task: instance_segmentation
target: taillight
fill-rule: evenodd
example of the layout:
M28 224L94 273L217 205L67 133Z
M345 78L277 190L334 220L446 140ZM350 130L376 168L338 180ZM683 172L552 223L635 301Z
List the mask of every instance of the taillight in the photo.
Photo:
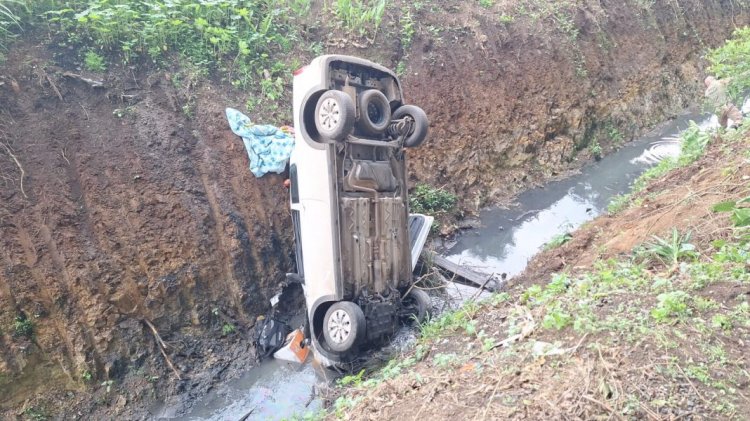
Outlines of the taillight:
M297 76L303 73L307 66L304 66L298 69L293 72L293 76Z

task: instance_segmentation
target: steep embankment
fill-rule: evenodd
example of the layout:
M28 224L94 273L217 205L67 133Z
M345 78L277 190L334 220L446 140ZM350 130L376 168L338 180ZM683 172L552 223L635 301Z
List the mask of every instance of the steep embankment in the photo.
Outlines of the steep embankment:
M642 128L655 124L700 99L703 75L700 58L707 48L717 46L748 19L747 9L733 1L625 2L557 2L521 1L499 3L485 11L464 2L449 2L439 13L423 12L418 17L422 28L444 28L437 36L419 37L409 59L409 71L403 80L409 98L424 107L433 122L430 145L414 154L410 164L416 178L460 192L466 206L478 206L489 200L507 197L523 186L554 174L562 169L580 166L575 160L588 157L628 140Z
M693 163L710 137L692 134L684 139L683 154L679 161L666 161L639 181L646 187L626 201L625 211L597 219L572 235L570 242L536 256L522 275L512 281L507 292L496 294L481 303L469 302L457 311L442 315L422 327L422 337L415 349L395 357L385 368L363 378L362 373L347 378L331 413L340 419L438 419L644 419L655 420L680 419L745 420L750 412L750 375L747 345L750 340L750 207L750 167L747 160L750 134L746 129L712 138L705 155Z
M178 371L195 382L204 377L209 379L232 362L236 367L251 364L253 353L244 336L222 335L247 328L267 307L267 302L284 273L292 268L283 176L251 177L243 146L227 128L222 107L227 104L206 86L197 100L195 115L188 119L180 110L181 95L163 72L118 79L112 74L105 80L107 88L97 89L49 64L46 48L27 45L10 53L0 97L0 140L6 152L0 160L0 230L0 374L0 405L17 405L37 393L54 395L48 386L59 382L73 389L86 390L88 381L121 380L128 374L136 389L151 388L146 379L170 378L147 323L153 323L166 341L179 344L172 353ZM33 331L26 334L18 327L27 323ZM214 352L211 348L214 342L224 343Z
M82 72L87 79L104 79L104 88L95 88L80 77L79 61L57 33L54 42L23 40L9 53L0 80L0 332L0 407L17 408L33 395L40 405L73 407L80 399L82 412L139 407L150 400L177 393L201 394L216 379L250 362L253 352L243 336L283 274L293 268L282 175L253 179L242 146L226 125L222 109L246 103L243 92L223 82L199 83L188 67L158 72L150 65L111 66L105 73ZM296 51L278 59L296 55L302 63L318 52L357 54L405 71L404 86L410 101L426 109L433 123L430 145L415 152L411 160L414 178L460 191L467 207L508 195L525 185L577 165L575 159L608 147L698 98L702 49L727 37L734 25L747 21L746 9L732 1L712 2L554 2L526 1L496 3L488 9L462 1L391 5L373 42L335 31L315 20L322 6L315 2ZM289 93L289 80L263 75L266 98ZM179 376L170 370L148 323L168 342L165 351ZM252 117L280 114L258 110Z

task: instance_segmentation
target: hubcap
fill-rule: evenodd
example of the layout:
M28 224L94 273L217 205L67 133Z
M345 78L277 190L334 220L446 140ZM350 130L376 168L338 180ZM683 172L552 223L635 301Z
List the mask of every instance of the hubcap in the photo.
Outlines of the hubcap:
M339 124L340 118L340 110L338 102L331 98L327 98L323 103L320 109L319 115L318 117L321 124L325 129L330 131L334 129Z
M347 340L351 331L351 319L347 312L340 310L336 310L329 319L327 327L331 338L336 343L340 344Z

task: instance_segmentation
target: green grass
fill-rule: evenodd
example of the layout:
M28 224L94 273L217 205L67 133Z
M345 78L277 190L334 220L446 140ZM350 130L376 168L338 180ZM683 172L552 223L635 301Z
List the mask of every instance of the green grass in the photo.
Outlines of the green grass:
M453 211L458 200L457 196L449 191L424 184L418 184L410 194L410 212L421 213L437 216L445 214Z
M148 0L141 2L115 2L108 0L66 1L49 0L33 3L35 15L43 17L39 23L48 29L53 40L62 46L70 46L86 51L94 51L113 60L129 64L147 60L158 66L166 65L176 59L218 71L237 86L248 87L270 73L272 81L280 74L275 58L289 52L299 40L298 21L309 11L310 1L295 0L246 2L238 0L215 0L203 2L184 0Z
M356 35L361 36L366 36L374 32L380 25L384 16L387 0L335 0L329 4L335 15L339 20L343 28Z
M88 70L96 72L101 72L105 71L107 66L103 57L93 51L86 51L84 58L84 65Z
M735 100L739 100L750 88L750 58L750 27L739 28L735 31L732 39L722 46L710 52L707 56L710 65L709 72L723 79L730 78L729 91L730 96Z

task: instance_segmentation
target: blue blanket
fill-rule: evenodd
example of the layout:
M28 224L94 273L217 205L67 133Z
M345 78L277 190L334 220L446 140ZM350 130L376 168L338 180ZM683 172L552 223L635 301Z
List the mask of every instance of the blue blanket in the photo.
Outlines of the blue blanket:
M250 170L258 178L270 172L279 173L283 172L291 155L294 145L294 136L273 125L254 125L249 118L237 110L227 107L226 114L232 131L243 139L250 161Z

